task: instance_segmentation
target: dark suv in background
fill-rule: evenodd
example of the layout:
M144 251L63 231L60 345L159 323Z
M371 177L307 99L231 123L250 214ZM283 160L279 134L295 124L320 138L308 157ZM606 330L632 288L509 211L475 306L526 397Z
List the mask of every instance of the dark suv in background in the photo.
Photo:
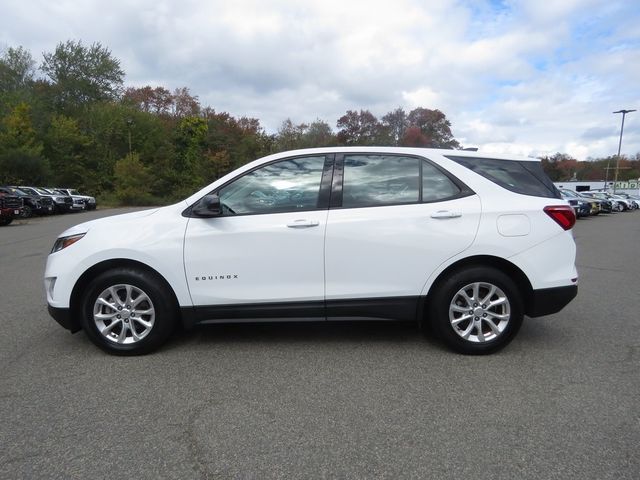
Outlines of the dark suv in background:
M73 200L71 196L60 194L55 194L48 191L42 188L36 187L19 186L18 188L23 191L29 194L34 195L38 195L42 197L47 197L51 199L53 203L55 213L65 213L71 211L73 204Z
M35 214L42 215L53 213L53 202L49 201L45 202L41 197L28 194L17 188L8 186L0 186L0 192L19 197L23 202L23 207L20 216L23 218L28 218Z
M23 204L22 200L17 196L0 191L0 226L10 225L14 218L20 216L22 210Z

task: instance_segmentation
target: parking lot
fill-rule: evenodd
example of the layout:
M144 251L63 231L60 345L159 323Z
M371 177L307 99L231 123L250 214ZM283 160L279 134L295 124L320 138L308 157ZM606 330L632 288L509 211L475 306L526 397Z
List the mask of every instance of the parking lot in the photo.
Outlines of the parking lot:
M131 210L123 208L17 221L0 230L0 478L257 478L371 478L638 479L640 471L640 213L631 212L580 219L574 230L578 247L579 295L563 312L548 317L526 320L518 337L502 352L485 358L455 355L411 326L387 324L216 326L181 334L154 355L128 358L110 357L95 347L80 333L72 336L48 317L42 282L45 260L57 234L77 222Z

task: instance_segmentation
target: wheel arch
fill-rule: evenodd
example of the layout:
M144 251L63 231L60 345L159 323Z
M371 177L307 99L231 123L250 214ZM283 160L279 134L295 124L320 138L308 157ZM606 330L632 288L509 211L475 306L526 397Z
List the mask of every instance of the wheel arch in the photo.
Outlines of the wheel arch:
M143 271L152 275L166 287L167 291L171 292L173 302L176 307L176 314L181 321L180 310L177 296L174 290L167 280L156 270L148 265L139 261L125 258L118 258L103 261L96 264L88 269L79 277L74 286L70 298L70 312L75 324L80 325L80 319L82 304L82 294L93 279L97 276L107 271L117 268L129 268Z
M419 305L418 320L420 322L424 321L430 300L435 292L443 281L455 272L459 271L472 267L491 267L501 271L509 276L514 282L522 297L525 314L529 312L533 297L533 288L526 274L516 265L503 258L489 255L477 255L461 259L450 265L438 275L431 285L423 300Z

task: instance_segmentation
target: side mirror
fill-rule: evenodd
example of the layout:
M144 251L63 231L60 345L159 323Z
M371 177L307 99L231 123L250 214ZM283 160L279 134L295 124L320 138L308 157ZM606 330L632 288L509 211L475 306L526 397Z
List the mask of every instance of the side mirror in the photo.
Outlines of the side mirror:
M215 217L221 215L222 211L219 195L215 194L209 194L204 197L193 207L192 212L195 216L205 218Z

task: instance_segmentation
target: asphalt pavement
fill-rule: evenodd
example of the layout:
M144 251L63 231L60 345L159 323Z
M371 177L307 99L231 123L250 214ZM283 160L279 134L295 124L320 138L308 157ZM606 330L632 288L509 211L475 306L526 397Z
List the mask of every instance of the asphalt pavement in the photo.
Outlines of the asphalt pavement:
M156 354L130 358L111 357L93 346L82 333L71 335L48 317L42 281L46 257L58 233L77 222L130 210L106 210L22 221L0 229L0 479L58 478L63 479L337 478L496 479L639 479L640 471L640 211L579 220L574 232L578 246L579 296L559 314L526 320L516 340L502 352L482 358L453 354L409 325L390 324L214 326L180 334Z

